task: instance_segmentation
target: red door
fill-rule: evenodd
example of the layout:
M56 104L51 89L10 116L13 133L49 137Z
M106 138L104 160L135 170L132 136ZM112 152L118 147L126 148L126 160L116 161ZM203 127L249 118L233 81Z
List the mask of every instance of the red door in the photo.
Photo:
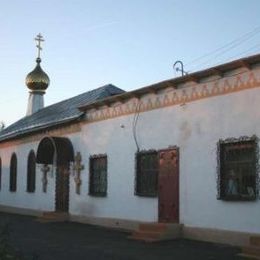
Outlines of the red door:
M177 148L172 149L162 150L159 153L159 222L170 222L179 223L179 153Z

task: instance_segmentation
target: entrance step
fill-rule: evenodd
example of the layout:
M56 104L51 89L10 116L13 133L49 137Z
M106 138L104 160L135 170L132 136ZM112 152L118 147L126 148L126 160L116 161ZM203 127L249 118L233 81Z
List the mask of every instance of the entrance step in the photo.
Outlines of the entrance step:
M37 221L42 223L55 222L62 222L69 221L69 214L66 212L44 212L43 211L42 216L40 216L37 220Z
M138 240L146 242L156 242L166 240L170 240L178 238L181 236L182 226L181 224L176 224L170 223L172 224L166 223L143 223L139 225L139 229L133 232L131 236L128 237L129 239Z
M260 260L260 236L251 236L249 240L250 245L242 247L242 253L238 255L241 256L245 258L252 259L258 259Z

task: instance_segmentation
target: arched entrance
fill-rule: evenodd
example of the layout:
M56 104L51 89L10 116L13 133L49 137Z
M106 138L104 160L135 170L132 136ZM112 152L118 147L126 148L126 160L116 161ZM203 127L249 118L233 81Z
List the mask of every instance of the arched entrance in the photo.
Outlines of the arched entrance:
M69 170L70 162L74 160L74 153L72 144L68 138L60 137L44 137L40 142L38 146L36 159L36 163L45 164L51 164L56 166L56 172L55 177L56 175L55 196L55 207L56 211L68 212L69 206Z

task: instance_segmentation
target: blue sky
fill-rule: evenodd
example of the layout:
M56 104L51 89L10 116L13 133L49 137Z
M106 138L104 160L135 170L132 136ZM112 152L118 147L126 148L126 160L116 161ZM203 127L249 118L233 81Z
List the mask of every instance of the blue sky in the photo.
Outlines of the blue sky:
M35 66L36 51L34 37L40 32L44 37L42 57L42 67L49 75L51 83L45 96L45 106L106 84L111 83L126 90L131 90L178 76L172 68L173 63L177 60L182 60L186 71L193 72L245 56L260 53L260 0L220 0L216 1L200 0L97 0L46 0L42 1L34 0L1 1L0 12L0 89L2 94L0 101L0 119L8 125L26 115L28 92L24 82L26 76Z

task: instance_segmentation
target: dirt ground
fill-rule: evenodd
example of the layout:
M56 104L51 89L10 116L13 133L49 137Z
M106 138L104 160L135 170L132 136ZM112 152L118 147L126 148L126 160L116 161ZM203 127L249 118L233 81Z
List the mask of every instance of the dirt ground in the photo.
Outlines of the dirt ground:
M81 259L94 260L131 260L146 259L153 260L158 259L163 260L182 259L180 260L190 259L194 260L213 259L224 259L228 260L235 259L242 259L237 256L240 250L239 248L217 244L194 241L181 239L172 241L166 241L152 244L129 240L127 239L128 233L113 230L89 225L69 222L57 223L40 223L35 220L37 218L12 214L0 213L0 227L8 223L10 228L10 243L17 251L22 252L26 259L32 259L33 254L37 260L76 260Z

